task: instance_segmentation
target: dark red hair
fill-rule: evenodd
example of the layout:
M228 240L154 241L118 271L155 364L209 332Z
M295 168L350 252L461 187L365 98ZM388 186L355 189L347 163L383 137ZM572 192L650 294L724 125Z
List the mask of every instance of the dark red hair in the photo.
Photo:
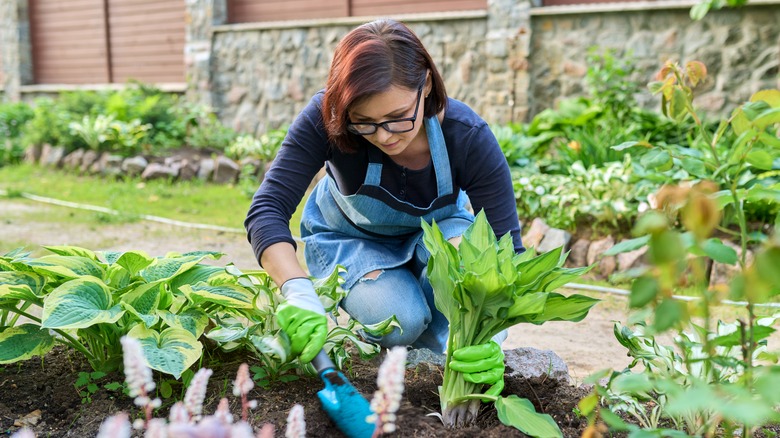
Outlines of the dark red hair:
M328 78L322 105L323 118L329 139L338 149L347 152L354 152L358 150L357 136L347 131L348 111L352 105L373 95L387 91L393 85L414 90L425 84L426 72L431 71L432 88L424 107L424 117L433 117L446 107L447 97L443 81L430 55L414 32L402 23L388 19L380 19L362 25L349 32L336 47Z

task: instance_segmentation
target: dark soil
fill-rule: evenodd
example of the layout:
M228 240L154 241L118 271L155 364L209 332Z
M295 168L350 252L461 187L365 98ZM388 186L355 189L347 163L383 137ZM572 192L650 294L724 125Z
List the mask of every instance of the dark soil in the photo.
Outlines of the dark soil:
M0 368L0 436L16 432L25 416L36 417L35 411L40 410L38 422L31 426L39 437L94 437L105 418L120 411L128 412L133 419L140 415L139 409L132 404L132 400L119 391L108 391L102 386L112 382L124 382L124 375L119 372L110 374L98 382L99 389L91 397L91 402L84 403L74 385L80 371L92 371L78 353L57 347L43 358L37 358ZM423 363L407 371L404 397L398 416L396 437L526 437L520 431L501 424L492 406L484 405L476 425L466 428L448 429L435 417L427 414L440 412L437 388L441 383L441 366ZM255 387L249 397L258 400L258 407L252 411L250 421L258 431L265 422L276 425L276 437L283 437L290 408L297 403L304 406L308 437L339 437L343 436L321 408L316 392L324 387L317 377L302 377L289 383L273 383L267 388ZM587 423L572 412L577 403L588 391L582 387L559 385L551 380L545 383L533 383L520 378L507 378L504 395L514 394L531 400L538 411L550 414L559 425L565 437L579 437ZM208 398L203 413L212 414L220 397L228 397L235 418L240 417L240 403L232 394L232 383L240 362L254 363L251 359L234 356L214 359L208 367L215 371L209 381ZM348 376L353 385L369 399L375 390L379 358L369 361L354 361ZM165 401L155 416L165 417L172 402L183 398L181 385L176 384L171 399Z

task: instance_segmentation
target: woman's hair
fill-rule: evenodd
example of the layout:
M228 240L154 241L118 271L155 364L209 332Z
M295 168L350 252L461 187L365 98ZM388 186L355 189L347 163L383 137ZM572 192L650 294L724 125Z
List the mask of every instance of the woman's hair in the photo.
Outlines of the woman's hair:
M424 107L424 117L432 117L446 108L447 96L443 81L429 54L419 39L405 24L389 19L381 19L361 25L350 32L340 41L335 50L322 103L322 113L329 140L341 151L354 152L358 150L358 136L347 131L348 111L351 106L370 96L387 91L393 85L415 90L425 84L426 72L431 71L432 88Z

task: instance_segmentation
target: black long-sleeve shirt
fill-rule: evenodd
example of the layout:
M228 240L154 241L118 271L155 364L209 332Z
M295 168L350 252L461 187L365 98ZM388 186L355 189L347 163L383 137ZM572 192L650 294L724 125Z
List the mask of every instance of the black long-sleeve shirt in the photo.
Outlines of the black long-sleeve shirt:
M355 153L345 153L338 150L328 141L321 114L322 92L318 92L291 125L276 157L254 197L245 221L248 237L258 261L266 247L279 242L288 242L295 246L289 227L289 221L314 177L324 164L328 173L335 181L340 191L346 195L354 194L364 181L368 163L367 147L373 147L361 136L358 141L366 147ZM513 188L508 164L492 132L486 122L464 103L450 98L441 126L449 157L454 191L461 189L465 191L475 212L484 209L489 223L498 237L511 232L516 253L523 250ZM382 177L380 185L397 198L421 207L427 207L437 196L436 177L431 163L423 169L415 170L405 168L392 161L388 156L384 156Z

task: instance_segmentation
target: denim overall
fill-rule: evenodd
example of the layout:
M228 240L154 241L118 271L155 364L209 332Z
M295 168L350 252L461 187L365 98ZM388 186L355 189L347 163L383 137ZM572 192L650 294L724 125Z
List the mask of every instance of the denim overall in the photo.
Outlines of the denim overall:
M425 209L396 198L379 185L382 171L382 152L373 146L369 146L369 164L363 185L352 195L342 195L331 177L327 176L317 184L304 209L301 225L301 233L305 246L304 254L310 274L317 278L327 276L339 265L346 267L344 288L350 292L340 305L353 317L364 324L373 324L395 314L402 324L403 335L395 331L380 340L365 336L385 346L408 345L430 348L441 352L447 337L447 320L434 308L432 291L425 274L429 254L422 241L421 218L430 223L434 219L446 239L461 235L474 220L474 216L465 208L468 200L464 192L453 193L451 169L446 146L437 116L424 119L437 186L437 198ZM382 272L376 280L363 279L364 275L377 270Z

